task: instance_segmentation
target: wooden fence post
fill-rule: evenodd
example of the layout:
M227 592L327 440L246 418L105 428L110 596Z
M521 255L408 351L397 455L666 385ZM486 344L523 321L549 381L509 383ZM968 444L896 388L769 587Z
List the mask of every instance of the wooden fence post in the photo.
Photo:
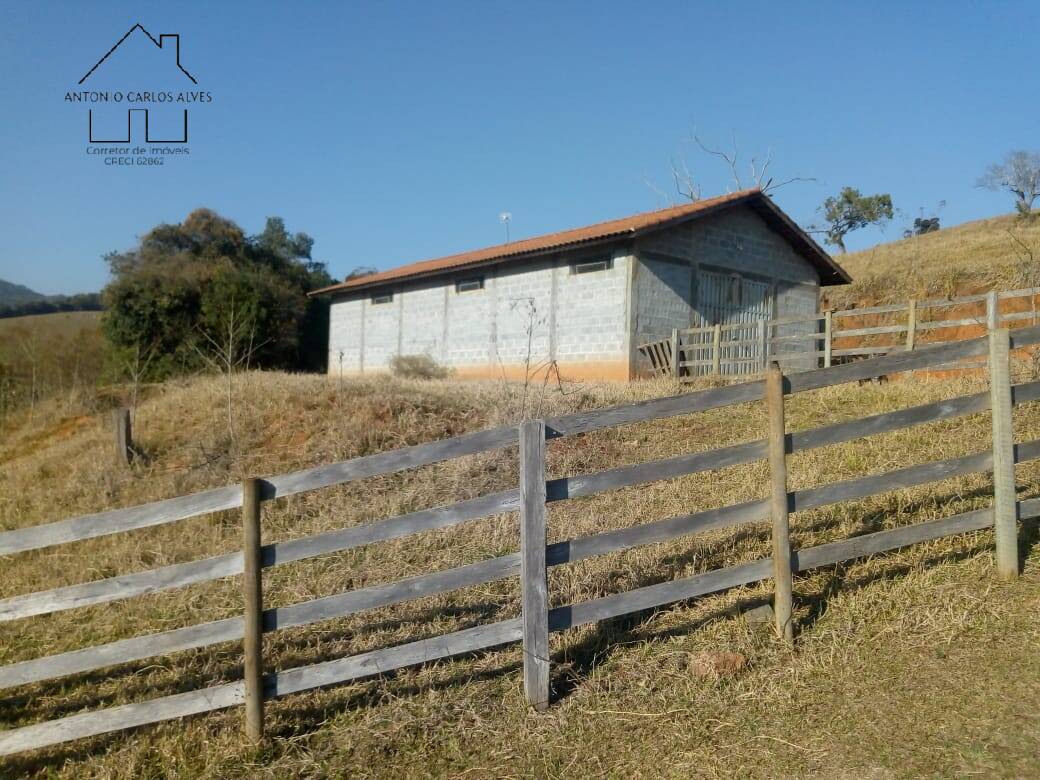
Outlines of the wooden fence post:
M987 319L987 329L991 331L1000 328L999 301L996 290L991 290L987 295L986 301Z
M778 363L774 361L770 365L766 378L765 398L768 416L768 454L771 484L771 503L772 537L775 587L774 610L777 633L789 642L793 639L792 607L792 560L790 540L786 460L786 432L785 428L783 375Z
M824 367L831 367L832 363L832 344L833 322L833 310L827 310L824 314Z
M712 368L712 373L716 376L721 375L721 323L716 323L713 328Z
M520 521L523 665L525 694L533 708L540 711L548 708L550 687L548 621L548 595L546 561L545 425L544 420L522 422L519 433L520 463Z
M761 363L761 368L764 373L768 366L767 347L767 322L764 318L758 320L757 329L757 334Z
M1010 344L1009 330L1004 329L989 330L989 363L992 427L994 501L993 506L997 570L1000 577L1010 579L1017 577L1019 572L1017 529L1017 512L1016 501L1009 360Z
M908 315L906 341L906 351L912 351L915 349L915 345L917 324L917 317L916 300L912 299L908 302Z
M679 333L678 329L673 329L671 342L673 375L675 379L679 379L681 373L680 364L681 355L679 345Z
M254 743L263 740L263 700L262 635L262 610L261 515L260 480L247 478L242 484L243 566L244 630L243 636L246 734Z
M112 410L112 416L114 428L114 437L115 457L118 464L123 465L130 465L132 458L132 436L130 410L126 406Z

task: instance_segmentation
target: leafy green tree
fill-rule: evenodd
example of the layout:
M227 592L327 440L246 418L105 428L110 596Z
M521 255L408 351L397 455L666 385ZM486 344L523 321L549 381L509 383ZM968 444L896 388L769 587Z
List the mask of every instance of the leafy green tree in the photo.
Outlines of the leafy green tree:
M844 240L849 233L870 225L882 226L893 218L893 209L892 200L889 194L862 195L857 189L845 186L837 196L831 196L826 199L820 209L827 224L826 228L814 231L824 233L826 243L838 247L842 253L846 252Z
M198 209L179 224L161 224L147 233L134 250L106 255L112 278L102 293L105 305L104 330L118 355L129 356L147 350L150 355L149 374L155 378L205 367L203 345L226 340L226 322L236 322L235 330L247 341L251 365L291 369L319 369L324 355L306 347L319 341L324 345L327 304L307 300L307 290L333 282L322 265L310 259L313 240L304 233L289 234L280 218L269 218L262 234L248 237L237 224L207 209Z

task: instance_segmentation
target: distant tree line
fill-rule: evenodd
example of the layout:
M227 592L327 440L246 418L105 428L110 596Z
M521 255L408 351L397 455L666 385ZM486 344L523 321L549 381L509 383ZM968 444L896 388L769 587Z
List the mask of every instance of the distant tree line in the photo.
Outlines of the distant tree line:
M102 311L102 298L100 293L82 293L71 295L56 295L34 300L0 306L0 319L50 313L84 311Z

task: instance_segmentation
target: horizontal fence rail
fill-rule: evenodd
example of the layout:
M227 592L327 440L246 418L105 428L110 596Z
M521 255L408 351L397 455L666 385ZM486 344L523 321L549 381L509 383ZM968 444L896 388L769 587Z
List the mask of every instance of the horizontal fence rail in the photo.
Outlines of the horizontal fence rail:
M765 400L762 381L528 422L522 451L527 477L524 497L517 488L294 540L253 547L256 577L262 569L505 513L520 512L522 550L490 559L280 607L262 609L262 597L254 597L253 618L260 633L296 627L519 576L524 590L522 616L305 667L265 673L262 683L239 681L0 732L0 754L8 754L117 730L249 703L249 734L262 735L262 700L520 641L524 643L525 688L533 707L548 704L548 652L544 637L549 633L763 580L780 582L785 567L798 572L955 534L995 527L999 560L1009 560L1008 522L1040 515L1040 498L1015 503L1012 465L1040 458L1040 440L1015 443L1008 436L1011 407L1040 399L1040 381L1010 386L1007 369L1009 350L1040 343L1040 327L991 331L987 338L953 342L785 376L775 387L769 415L782 415L784 396L972 357L988 359L993 390L800 431L784 432L782 418L774 421L773 470L792 454L927 423L991 411L995 433L991 450L792 491L780 488L788 503L763 498L548 544L544 540L545 505L663 480L765 460L771 452L765 439L561 478L544 479L544 442L607 428ZM774 535L783 530L787 515L975 473L997 471L1004 480L992 507L800 550L783 543L775 557L702 573L552 609L538 583L545 583L545 569L641 546L772 519ZM0 689L35 683L190 649L244 640L247 621L239 616L0 666ZM243 574L243 552L233 553L0 600L0 622L117 600ZM517 429L511 426L260 480L257 513L265 500L522 443ZM242 489L236 486L41 526L0 534L7 554L161 524L242 505ZM789 607L790 593L776 589L777 615ZM262 669L259 642L253 642L252 669ZM102 518L99 531L89 528L89 517Z
M1040 324L1040 309L1037 304L1040 288L1035 287L941 299L911 300L904 303L831 311L813 314L673 330L671 338L640 346L640 352L649 356L655 373L671 374L682 381L705 375L737 376L764 370L770 360L779 360L787 372L807 370L818 366L829 367L835 359L863 358L919 349L924 336L931 344L963 339L953 331L964 328L991 329L1017 323ZM1029 311L1001 311L1001 301L1020 307L1024 298ZM942 312L953 309L954 315Z

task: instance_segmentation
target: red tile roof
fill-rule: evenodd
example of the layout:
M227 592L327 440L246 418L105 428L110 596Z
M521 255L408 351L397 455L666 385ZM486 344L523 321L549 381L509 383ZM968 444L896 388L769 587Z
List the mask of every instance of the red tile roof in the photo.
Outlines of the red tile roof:
M852 280L847 273L759 189L749 189L721 196L595 224L439 258L423 261L360 277L311 292L312 295L380 286L394 281L437 274L446 271L474 267L623 236L632 237L740 204L749 205L789 241L820 272L822 284L843 284Z

